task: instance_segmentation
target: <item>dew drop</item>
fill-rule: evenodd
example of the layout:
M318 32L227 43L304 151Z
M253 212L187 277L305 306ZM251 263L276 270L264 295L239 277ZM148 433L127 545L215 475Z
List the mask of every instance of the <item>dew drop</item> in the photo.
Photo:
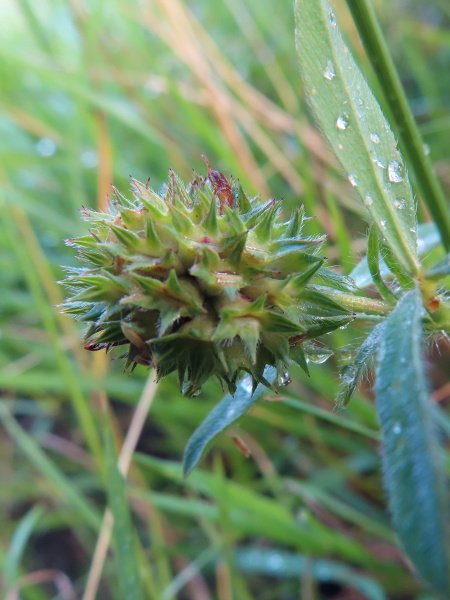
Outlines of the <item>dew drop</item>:
M80 156L80 161L85 168L95 168L98 164L98 156L96 151L91 149L90 149L83 151Z
M309 349L307 356L307 361L317 364L321 364L327 361L334 353L330 351L325 349L320 349L314 348L316 349Z
M386 168L386 166L383 162L379 160L375 160L375 163L379 168L384 169Z
M284 371L278 378L278 382L277 380L278 385L282 386L286 386L290 384L292 381L292 380L288 371Z
M379 135L376 133L374 132L370 134L370 139L373 143L377 144L380 143L381 140Z
M427 144L423 144L423 150L425 155L428 156L430 153L430 146Z
M397 198L393 203L394 207L399 210L405 208L406 204L406 199L402 198Z
M373 202L373 199L371 195L369 194L368 193L365 197L364 202L367 207L371 206Z
M381 220L380 222L380 226L384 229L385 229L387 224L386 221L387 220Z
M275 553L273 554L267 558L267 566L273 571L271 572L277 571L281 569L283 565L283 558L278 554Z
M341 150L343 150L344 147L343 144L339 143L338 145L338 149Z
M189 397L196 397L200 395L201 391L201 389L196 386L193 382L189 381L186 382L182 384L182 393L185 394L189 395Z
M417 228L415 227L411 227L410 230L410 232L416 234L417 232Z
M391 183L398 183L404 181L403 166L397 161L394 160L389 162L388 167L388 178Z
M331 60L330 59L327 63L327 64L323 73L323 76L328 80L332 80L336 75L334 68L334 66Z
M396 423L393 427L393 429L392 430L395 435L399 435L401 433L402 429L400 424L398 423Z
M349 127L349 123L348 118L345 114L340 116L339 116L336 122L336 127L340 130L344 130L348 128Z
M332 26L336 26L337 25L336 18L334 12L330 10L329 15L329 19L330 23Z
M349 365L344 365L340 370L339 374L341 379L346 383L348 384L352 383L355 377L357 368L355 364L347 364Z
M355 187L358 185L356 178L357 177L353 174L350 174L348 177L348 179L352 186Z
M36 142L35 146L36 152L40 155L44 157L49 157L53 155L56 151L56 144L50 139L46 138L42 138Z

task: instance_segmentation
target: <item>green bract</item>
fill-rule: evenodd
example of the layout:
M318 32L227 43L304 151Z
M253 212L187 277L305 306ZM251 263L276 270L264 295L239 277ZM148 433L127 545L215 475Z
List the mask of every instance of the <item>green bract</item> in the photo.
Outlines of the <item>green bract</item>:
M126 345L126 366L138 363L156 367L158 379L176 370L184 395L196 395L209 377L217 376L231 394L235 393L237 380L242 371L251 374L254 388L259 382L269 386L263 375L266 365L274 366L282 380L292 359L306 369L308 351L318 353L304 342L344 325L353 318L353 314L326 295L327 286L344 290L352 283L322 266L324 259L316 255L324 238L305 237L301 232L305 219L302 208L295 209L288 221L281 219L281 202L272 199L264 203L255 198L250 200L236 181L229 180L208 165L208 179L198 176L186 187L171 170L168 184L161 195L132 179L133 198L129 200L119 195L111 201L107 212L81 211L91 227L90 235L69 240L68 244L76 247L85 267L70 269L64 283L73 295L64 304L65 312L89 324L85 337L87 350L109 349L114 346Z

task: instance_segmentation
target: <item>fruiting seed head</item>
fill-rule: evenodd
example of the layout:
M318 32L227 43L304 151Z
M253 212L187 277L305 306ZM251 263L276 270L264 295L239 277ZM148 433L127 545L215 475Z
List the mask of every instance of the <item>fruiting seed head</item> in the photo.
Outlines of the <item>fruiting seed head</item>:
M251 375L255 386L259 383L269 385L262 375L267 364L275 366L283 375L292 359L306 369L305 341L348 323L353 318L350 313L325 295L327 284L337 287L338 275L328 276L317 253L322 239L302 236L303 210L298 208L287 222L282 222L280 201L271 200L264 204L247 196L239 184L213 169L206 158L209 182L198 175L192 184L185 186L174 172L170 171L168 184L160 195L132 178L133 198L129 200L118 193L105 214L83 208L82 215L91 225L91 235L68 240L68 244L77 248L80 259L86 264L80 269L69 269L64 283L72 295L63 305L64 311L89 324L85 337L87 350L109 349L119 345L125 348L126 367L141 364L155 367L159 378L177 371L182 391L187 395L197 395L209 377L216 376L231 393L235 392L237 379L244 371Z

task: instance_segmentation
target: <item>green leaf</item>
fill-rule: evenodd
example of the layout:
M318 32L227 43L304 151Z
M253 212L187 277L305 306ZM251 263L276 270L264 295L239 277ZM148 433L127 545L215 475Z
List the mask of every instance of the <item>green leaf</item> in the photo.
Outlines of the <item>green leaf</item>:
M378 351L380 341L386 326L385 320L374 327L360 347L356 355L354 362L346 365L342 368L340 372L344 385L336 399L337 406L346 406L350 401L367 369L369 359Z
M225 493L227 502L225 507L229 507L229 518L232 523L239 526L239 531L241 536L253 535L262 536L279 543L286 544L309 554L331 553L361 565L371 565L374 559L359 543L346 537L342 533L326 527L307 511L303 512L301 521L296 520L286 507L275 499L260 494L229 479L224 480L216 475L197 469L184 483L186 487L212 499L223 506ZM144 467L161 474L165 478L182 483L180 464L146 455L135 454L135 461Z
M4 557L3 570L3 575L5 587L5 591L8 591L15 583L19 575L20 564L25 550L31 536L44 512L43 506L36 504L21 518L18 524L15 528L10 540L8 549Z
M340 34L335 17L327 0L296 0L296 42L304 88L318 123L371 216L401 265L410 274L418 274L416 207L402 157L396 148L396 141L378 104Z
M446 256L427 271L424 277L429 280L439 280L449 275L450 275L450 254L447 254Z
M127 501L125 480L118 466L116 453L114 447L114 441L110 423L107 419L104 426L105 436L105 446L108 504L114 519L113 533L116 543L117 556L116 571L121 591L121 597L125 600L144 600L141 587L141 579L138 566L136 543L130 510Z
M368 254L367 252L368 267L375 285L383 298L391 303L395 303L397 299L395 295L385 283L382 277L380 269L380 255L379 250L378 235L375 229L371 228L368 241Z
M386 600L386 596L380 585L369 577L360 575L346 566L334 561L318 559L313 561L308 557L284 551L257 547L248 547L238 549L235 556L237 567L245 573L258 574L279 578L297 578L303 575L310 577L319 582L325 582L340 583L358 590L369 600Z
M433 419L433 408L429 400L429 392L424 369L424 362L421 349L423 308L419 291L413 290L406 293L388 319L380 344L376 386L376 401L382 432L384 478L394 524L402 544L419 574L438 592L445 598L450 597L450 525L444 466L440 459L440 449Z
M198 463L208 443L220 433L247 412L250 407L260 398L267 388L260 383L252 394L252 387L251 376L246 376L238 383L236 392L234 396L227 394L215 408L209 413L190 438L185 449L183 459L183 473L185 477L193 470ZM266 367L264 374L265 379L272 384L276 377L276 369L272 367Z
M397 129L404 152L408 159L408 163L415 173L415 180L420 194L432 215L439 231L445 248L450 250L450 216L448 210L448 205L445 194L433 169L432 163L424 148L423 141L413 115L405 92L383 36L382 31L377 19L372 0L348 0L347 5L351 12L368 58L376 74L378 83L384 95L385 101Z
M418 247L419 255L422 256L427 253L432 249L439 245L440 239L436 226L432 223L419 224L418 231L419 236L418 241ZM354 268L349 277L353 280L358 288L362 289L372 284L372 279L367 262L367 257L364 257ZM380 274L384 277L389 274L389 269L385 262L381 259L380 264Z

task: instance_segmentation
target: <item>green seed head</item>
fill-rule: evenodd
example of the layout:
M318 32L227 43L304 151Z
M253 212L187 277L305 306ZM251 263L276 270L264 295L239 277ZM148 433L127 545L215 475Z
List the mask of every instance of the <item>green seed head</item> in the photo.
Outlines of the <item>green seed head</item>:
M265 366L273 365L283 377L292 359L306 369L305 341L346 324L352 319L351 313L326 296L326 286L346 288L345 279L322 267L323 259L317 255L322 239L305 237L302 230L305 219L302 208L295 209L288 221L281 219L281 201L271 200L264 203L248 197L236 181L228 181L222 173L211 169L207 159L208 179L198 176L186 187L172 170L165 191L159 194L132 179L133 198L129 200L118 194L104 214L83 208L83 215L90 225L90 235L68 240L68 244L76 248L84 267L70 270L64 282L72 296L64 303L64 311L89 324L85 336L87 350L109 349L116 346L125 347L126 366L134 367L137 363L155 367L159 378L177 371L182 392L190 396L198 394L207 379L215 375L230 392L234 393L238 377L245 371L252 376L254 385L267 383L263 375Z

